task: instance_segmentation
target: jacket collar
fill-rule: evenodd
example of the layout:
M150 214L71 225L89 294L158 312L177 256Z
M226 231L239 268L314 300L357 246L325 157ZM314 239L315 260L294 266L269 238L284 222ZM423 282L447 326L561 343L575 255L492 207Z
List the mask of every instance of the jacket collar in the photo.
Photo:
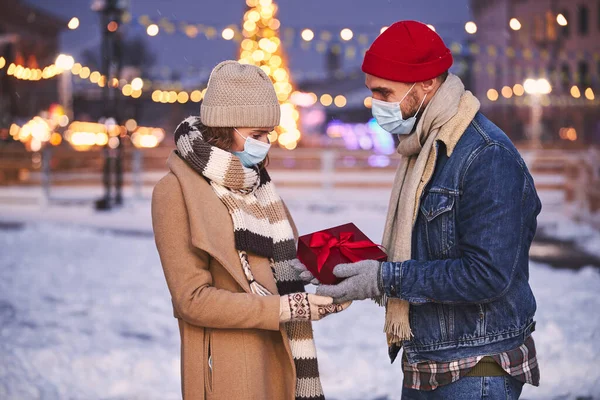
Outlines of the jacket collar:
M233 223L226 207L216 195L206 180L190 167L186 163L174 150L168 158L167 164L172 173L178 178L187 209L190 227L192 245L197 248L206 251L224 267L246 292L250 292L250 288L242 268L235 246Z

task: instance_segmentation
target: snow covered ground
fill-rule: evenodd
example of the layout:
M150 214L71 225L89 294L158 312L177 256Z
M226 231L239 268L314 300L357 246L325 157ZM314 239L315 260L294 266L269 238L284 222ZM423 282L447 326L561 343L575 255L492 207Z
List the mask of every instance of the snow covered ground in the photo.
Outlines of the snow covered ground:
M172 316L170 300L153 240L150 235L135 236L118 233L122 231L151 232L148 190L143 200L129 201L123 209L107 214L97 214L86 204L43 206L23 200L32 197L25 191L11 194L14 202L0 206L0 222L27 221L24 229L0 230L0 399L148 399L167 400L180 398L179 377L179 338L176 323ZM600 398L600 373L596 365L600 356L600 271L589 266L578 271L555 269L531 262L531 283L538 302L536 341L541 367L542 383L540 388L525 387L523 399L553 399ZM359 302L345 312L314 324L324 389L329 399L399 399L402 377L399 363L389 365L383 332L383 311L371 302ZM318 189L281 189L302 233L353 221L375 240L380 240L389 190L337 190L326 195ZM540 220L572 238L582 234L592 251L600 234L582 228L547 210ZM62 195L72 198L81 193L90 196L90 189L76 189Z

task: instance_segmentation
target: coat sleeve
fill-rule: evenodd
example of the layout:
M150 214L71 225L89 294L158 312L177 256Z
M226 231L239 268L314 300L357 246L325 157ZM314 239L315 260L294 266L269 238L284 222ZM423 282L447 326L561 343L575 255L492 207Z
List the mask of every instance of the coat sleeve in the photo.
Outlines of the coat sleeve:
M262 296L245 293L236 293L213 287L213 279L208 267L210 258L208 253L197 248L192 245L187 211L179 183L174 175L167 175L154 189L152 197L152 220L156 244L169 290L171 294L173 305L178 316L190 324L203 327L222 329L250 329L279 330L280 295Z

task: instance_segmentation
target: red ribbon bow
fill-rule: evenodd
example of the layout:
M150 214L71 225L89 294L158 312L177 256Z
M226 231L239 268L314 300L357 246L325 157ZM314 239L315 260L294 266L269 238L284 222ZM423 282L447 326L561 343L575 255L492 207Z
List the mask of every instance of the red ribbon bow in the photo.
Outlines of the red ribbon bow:
M380 247L368 240L358 241L352 241L354 233L350 232L341 232L339 239L327 232L318 232L312 235L309 247L318 249L317 258L318 271L320 272L329 256L332 248L339 248L340 252L352 262L356 262L364 260L360 255L355 252L356 249L376 248Z

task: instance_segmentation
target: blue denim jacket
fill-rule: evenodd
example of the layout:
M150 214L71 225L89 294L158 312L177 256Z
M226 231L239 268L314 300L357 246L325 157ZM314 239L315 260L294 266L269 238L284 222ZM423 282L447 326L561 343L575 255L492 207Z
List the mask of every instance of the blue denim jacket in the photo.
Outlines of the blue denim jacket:
M529 284L528 254L537 227L536 218L541 210L541 203L537 195L532 178L524 162L508 137L482 114L478 112L448 158L442 141L436 143L438 152L434 174L422 194L417 220L413 228L412 259L402 262L387 262L382 264L382 279L384 290L389 297L397 297L410 302L410 323L414 338L402 343L408 360L413 363L429 360L443 362L474 356L495 354L519 347L534 329L535 299ZM398 355L399 348L395 346L389 349L392 360Z

